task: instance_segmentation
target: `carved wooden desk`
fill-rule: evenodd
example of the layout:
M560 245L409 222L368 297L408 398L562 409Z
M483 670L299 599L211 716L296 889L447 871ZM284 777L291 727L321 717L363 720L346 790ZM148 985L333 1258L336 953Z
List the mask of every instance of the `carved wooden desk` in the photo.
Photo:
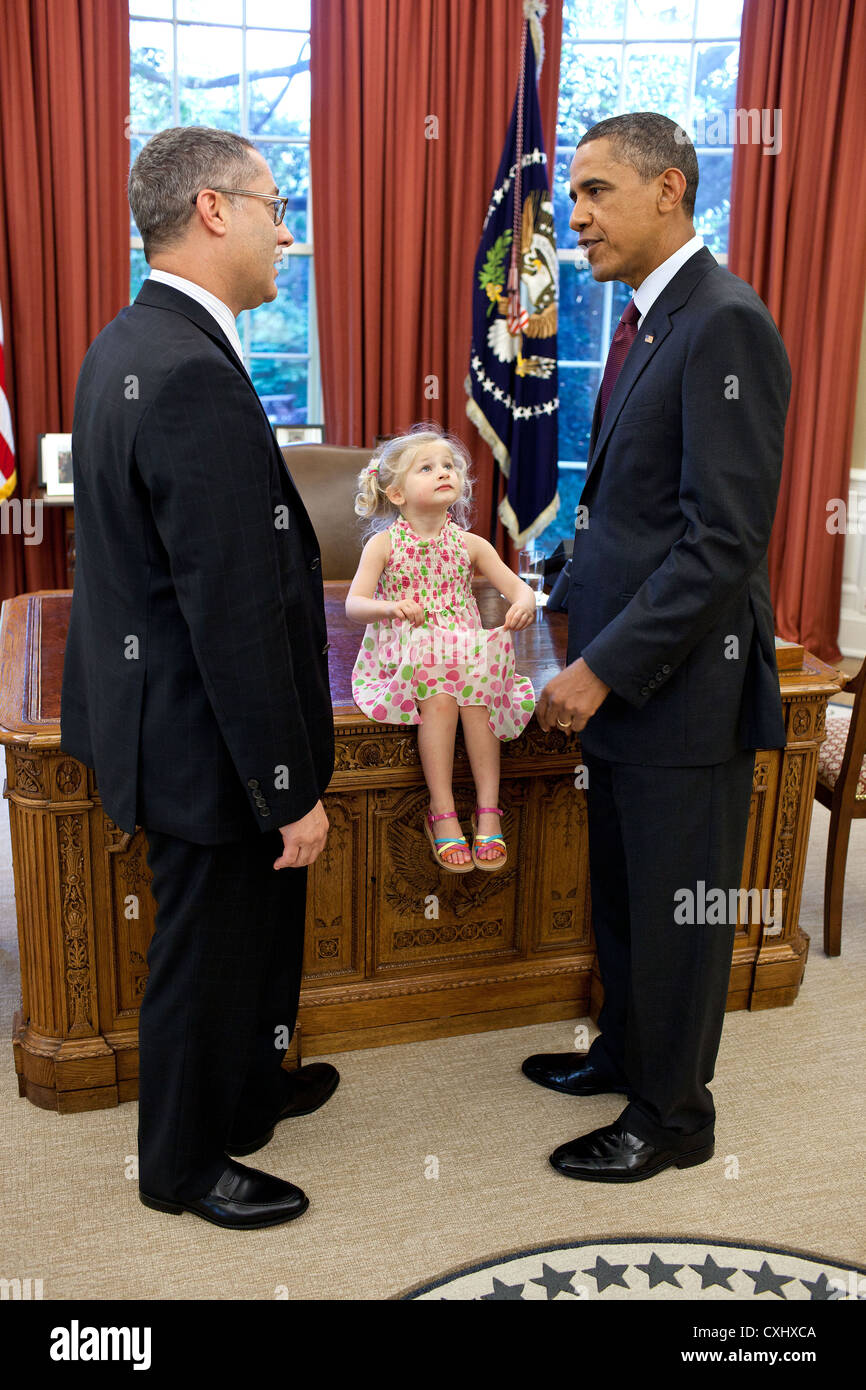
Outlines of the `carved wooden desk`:
M503 745L501 802L510 862L499 874L443 875L435 865L422 827L427 801L413 728L371 724L351 703L350 677L363 629L346 622L343 607L347 584L326 583L337 766L325 800L331 828L326 848L310 872L299 1030L306 1055L596 1014L602 1000L590 924L584 791L574 788L580 740L555 730L545 735L533 719L521 739ZM71 592L45 591L6 601L0 619L0 739L5 747L24 1006L16 1019L13 1042L20 1093L42 1107L73 1113L137 1097L137 1022L153 920L144 832L128 837L103 814L93 772L59 750L62 663ZM803 668L780 675L788 735L787 749L758 752L742 886L783 890L783 929L771 936L761 921L737 929L728 1007L756 1009L791 1003L797 995L809 946L797 920L820 742L823 738L826 700L840 686L837 672L807 654ZM519 670L530 676L537 693L565 662L567 615L545 613L536 625L515 635ZM469 765L458 733L454 784L458 814L466 824L474 801ZM507 605L489 585L475 586L486 627L501 622ZM131 895L142 904L138 918L126 916Z

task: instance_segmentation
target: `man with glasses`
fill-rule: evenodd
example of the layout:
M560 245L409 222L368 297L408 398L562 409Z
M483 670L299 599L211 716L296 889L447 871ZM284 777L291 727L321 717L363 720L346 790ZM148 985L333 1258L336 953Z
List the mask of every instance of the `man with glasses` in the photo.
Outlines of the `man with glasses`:
M62 749L94 769L103 808L123 831L145 830L157 917L139 1026L139 1177L141 1201L162 1212L190 1211L220 1226L248 1230L292 1220L308 1207L306 1194L290 1182L234 1161L268 1143L279 1120L313 1112L329 1098L340 1080L334 1067L320 1062L289 1073L280 1064L295 1023L302 967L307 871L324 847L329 825L320 799L334 770L334 743L320 557L316 536L243 362L235 316L277 296L278 258L294 240L283 223L287 200L279 195L267 163L248 141L228 132L190 126L161 132L143 148L130 171L129 200L151 272L135 302L103 329L88 351L79 377L73 426L77 560L62 691Z

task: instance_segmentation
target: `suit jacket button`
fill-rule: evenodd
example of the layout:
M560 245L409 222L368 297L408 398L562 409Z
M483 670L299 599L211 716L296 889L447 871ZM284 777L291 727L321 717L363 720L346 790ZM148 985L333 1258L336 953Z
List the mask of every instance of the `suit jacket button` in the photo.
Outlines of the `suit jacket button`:
M260 814L264 817L270 816L271 814L270 810L264 808L260 808Z
M252 789L260 786L259 782L255 779L248 779L247 786Z
M641 695L645 696L649 694L649 690L647 686L641 687Z
M655 689L657 682L652 677L648 682L648 687L651 689Z
M322 649L322 654L325 654L328 650L331 644L329 640Z
M664 673L663 669L659 669L656 673L656 678L659 682L663 679Z
M311 560L310 566L310 570L314 570L319 567L320 561L319 556Z
M662 669L664 674L669 674L671 669L669 665L664 665Z

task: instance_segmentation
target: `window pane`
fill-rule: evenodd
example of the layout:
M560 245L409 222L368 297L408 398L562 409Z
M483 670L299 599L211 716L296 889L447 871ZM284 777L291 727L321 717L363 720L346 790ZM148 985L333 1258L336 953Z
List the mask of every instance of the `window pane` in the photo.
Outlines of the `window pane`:
M247 0L246 11L246 21L248 26L261 26L305 30L310 30L310 0L273 0Z
M241 29L183 25L178 27L178 75L180 94L180 123L184 125L199 124L240 131Z
M713 113L726 113L736 107L736 96L739 44L718 44L714 45L696 45L695 89L692 110L693 120L706 117ZM712 138L712 124L700 139L706 138L707 143L728 143L730 121L725 117L724 121L717 121L718 138Z
M249 351L257 352L307 354L308 348L310 257L302 255L285 257L277 280L278 296L273 302L263 304L249 313L250 325ZM243 333L242 325L245 315L239 317L239 332Z
M625 11L625 0L570 0L564 13L562 39L563 44L589 39L621 39L623 35Z
M588 267L584 268L568 262L561 264L558 355L561 360L601 360L607 351L607 344L602 345L601 337L604 309L604 285L595 282Z
M132 128L155 132L172 124L173 29L170 24L160 23L133 22L130 27L130 111Z
M692 34L694 0L629 0L627 20L627 38L648 38L675 37L690 38Z
M612 284L611 339L624 310L633 296L633 292L630 286L620 281L614 281ZM603 354L605 361L610 344L603 345Z
M560 505L556 518L538 538L537 542L546 553L551 554L561 540L574 538L576 522L575 513L585 481L586 469L560 468L558 476L558 489Z
M268 31L252 31L247 33L247 58L249 125L250 135L281 135L296 136L309 134L310 110L309 35Z
M553 203L557 245L564 250L577 244L577 236L569 229L569 222L573 207L569 194L569 178L570 166L574 153L574 146L569 146L564 149L557 149L553 172Z
M697 36L728 37L736 37L740 36L742 17L742 0L698 0Z
M172 0L133 0L130 6L131 18L143 17L172 19Z
M267 415L273 424L296 424L307 423L308 363L278 358L253 357L249 364L250 373Z
M566 460L584 462L587 458L591 423L595 399L601 379L601 369L559 367L559 457Z
M243 22L243 0L177 0L177 19L182 20L204 21L216 24L239 25Z
M310 240L313 230L308 224L309 166L309 146L302 145L256 142L256 147L267 161L281 194L290 198L284 220L295 241L302 242Z
M562 70L559 101L556 153L552 168L554 208L561 251L574 246L578 237L567 227L572 210L567 187L569 167L577 139L594 123L623 111L656 110L685 125L696 141L700 172L694 225L714 255L727 252L733 134L726 114L735 108L743 0L564 0ZM587 266L561 259L558 353L560 361L559 454L563 461L585 461L595 400L610 342L601 340L605 323L609 340L633 290L621 282L595 283ZM542 539L552 547L558 535L573 533L573 516L563 530L563 519L574 504L568 489L584 476L562 468L559 478L561 513ZM597 368L562 367L562 361L598 359ZM689 91L694 39L694 89Z
M146 142L146 137L139 137L138 136L130 138L130 168L141 149ZM137 237L139 234L130 209L130 237Z
M726 253L728 246L730 211L730 194L732 163L732 149L715 152L702 152L698 155L699 165L699 185L696 200L695 229L704 239L706 244L714 254Z
M139 249L132 249L130 255L130 303L134 301L144 281L149 275L149 267L144 257L144 252Z
M685 120L688 108L690 56L690 44L658 44L654 45L636 45L627 49L625 103L625 111L657 111L675 120Z
M620 46L594 45L584 50L563 48L561 68L557 131L557 144L574 146L587 129L601 120L616 114L618 110L620 73L622 50Z

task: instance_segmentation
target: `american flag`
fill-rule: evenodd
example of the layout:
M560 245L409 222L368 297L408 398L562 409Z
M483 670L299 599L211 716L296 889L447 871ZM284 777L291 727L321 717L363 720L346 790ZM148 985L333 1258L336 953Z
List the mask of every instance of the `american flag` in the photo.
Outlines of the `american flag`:
M498 505L498 516L516 546L525 546L550 524L558 512L558 386L557 359L558 271L553 215L536 82L535 37L529 34L540 5L525 0L518 89L500 164L484 223L473 274L473 326L469 373L466 379L467 414L488 444L508 481L506 495Z
M2 309L0 305L0 501L10 496L16 485L15 452L11 416L5 384L4 339Z

